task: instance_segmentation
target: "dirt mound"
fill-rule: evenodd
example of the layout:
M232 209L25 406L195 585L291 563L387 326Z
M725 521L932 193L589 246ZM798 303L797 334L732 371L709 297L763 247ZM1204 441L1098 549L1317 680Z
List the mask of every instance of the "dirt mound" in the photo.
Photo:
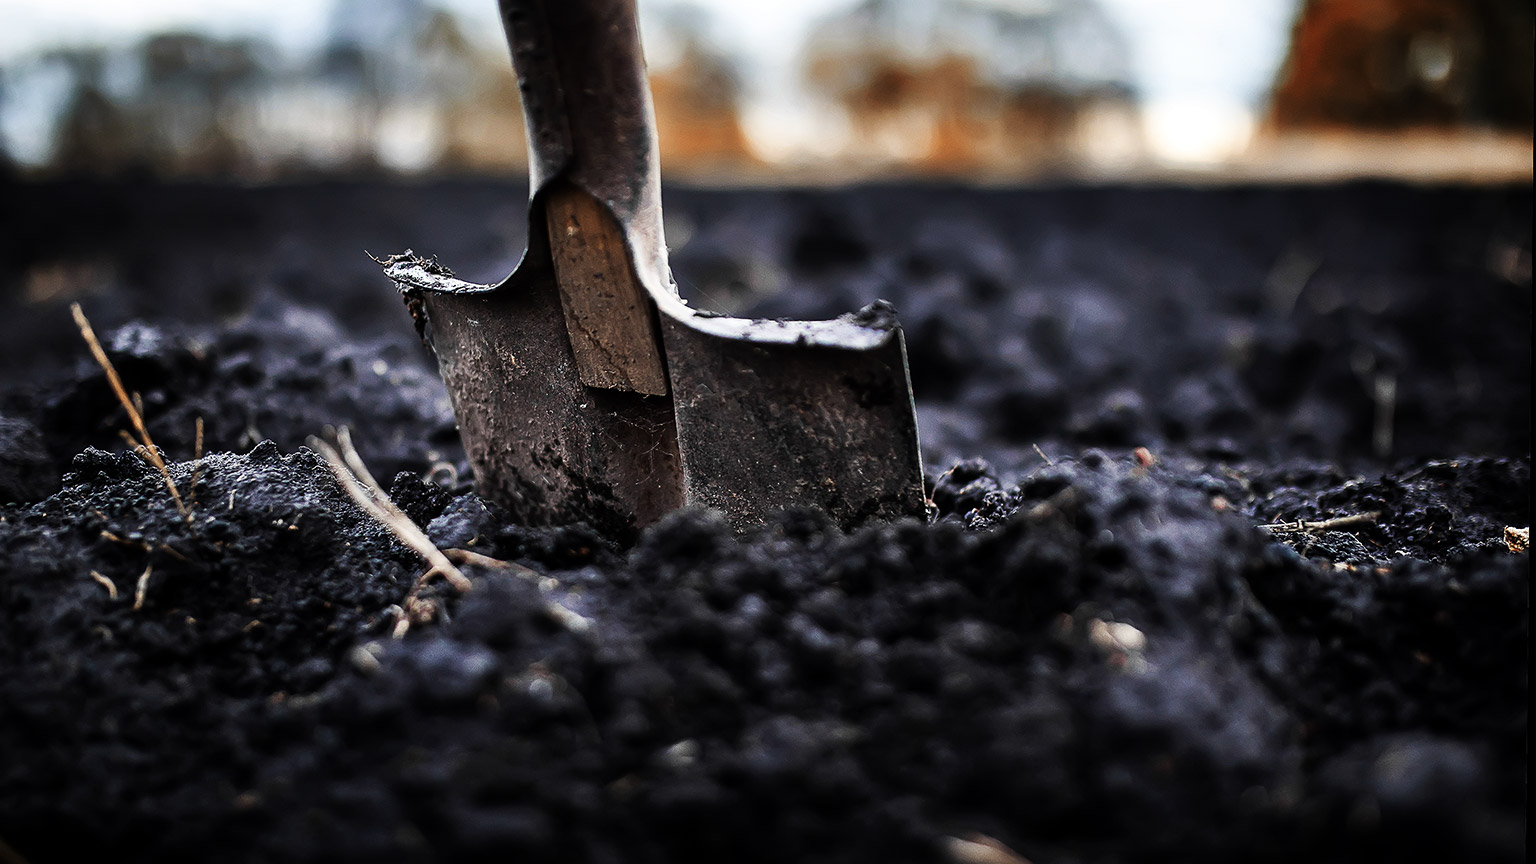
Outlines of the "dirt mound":
M936 517L840 533L816 514L791 512L738 539L710 512L680 511L623 547L584 526L522 527L471 492L442 392L393 297L340 322L350 299L303 303L284 285L243 285L238 321L198 311L126 324L148 285L195 295L206 271L260 269L259 242L350 204L414 195L434 233L461 221L467 186L430 189L176 190L143 206L164 209L187 195L227 214L205 233L162 238L189 246L192 263L154 265L155 244L115 252L110 231L70 252L131 273L102 300L106 347L144 408L191 518L179 511L159 473L120 449L121 409L78 344L43 340L45 312L29 306L0 326L38 349L0 399L0 839L30 860L218 858L222 860L967 861L963 837L993 837L1034 861L1524 859L1529 559L1502 539L1529 520L1529 293L1493 267L1487 250L1529 240L1529 191L1366 188L1241 191L864 189L818 195L681 192L671 210L704 226L677 255L680 278L751 300L758 288L731 282L771 265L790 288L756 303L766 315L844 311L881 292L900 305L911 347ZM434 542L518 564L513 570L466 565L470 592L432 587L441 617L390 638L422 563L348 500L303 438L340 421L354 425L365 459ZM283 256L309 261L340 241L381 250L363 217L288 245ZM204 419L210 455L192 460L195 419ZM8 251L24 273L53 251ZM769 237L741 229L766 212ZM318 268L320 286L350 280ZM235 244L218 225L249 229Z

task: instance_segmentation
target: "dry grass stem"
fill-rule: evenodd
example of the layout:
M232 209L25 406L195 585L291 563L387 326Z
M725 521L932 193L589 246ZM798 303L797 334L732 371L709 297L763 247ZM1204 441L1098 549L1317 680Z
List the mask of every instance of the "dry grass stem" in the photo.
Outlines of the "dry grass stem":
M314 436L308 439L309 445L324 457L340 485L360 507L427 562L430 568L419 582L424 583L434 576L441 575L459 592L470 591L471 583L413 521L397 507L367 469L352 443L348 428L336 429L337 448Z
M148 565L138 579L136 585L132 610L137 611L141 609L145 600L150 576L152 572L152 565Z
M506 572L539 585L541 591L548 592L558 585L557 581L521 564L494 558L469 550L458 548L443 549L445 555L456 564L464 566L476 566L485 569ZM592 627L593 621L556 602L546 600L545 611L549 618L569 631L577 633L585 632Z
M541 574L531 568L512 562L494 558L469 550L458 548L443 549L444 555L456 564L466 566L476 566L486 569L503 571L531 581L536 581L542 578Z
M187 563L191 563L190 559L166 543L162 542L152 548L158 551L162 551L183 562Z
M107 589L110 600L116 600L118 596L118 591L114 582L109 578L97 571L92 570L89 575L97 582L101 584Z
M583 616L557 602L546 601L544 611L550 619L572 633L584 633L590 630L593 625L592 619Z
M136 447L134 451L159 471L180 513L185 517L190 517L190 512L172 478L166 464L153 443L143 420L141 403L136 394L131 398L79 304L71 303L71 311L75 321L95 360L103 370L114 393L124 408L138 437L137 441L123 433L125 438Z
M194 465L189 484L187 515L189 523L192 519L192 512L196 504L196 490L203 464L204 432L204 421L200 415L195 422Z
M161 551L183 562L192 563L188 557L166 543L151 544L147 541L130 539L121 537L108 530L101 530L99 536L103 539L123 545L139 549L147 553Z
M308 445L323 456L339 483L357 505L430 564L400 605L390 607L396 618L392 633L393 638L403 638L413 623L423 623L433 620L438 608L434 601L421 595L434 577L441 576L460 593L470 590L472 584L455 565L459 564L506 572L539 584L542 591L557 584L528 567L463 549L440 550L410 518L397 507L369 472L352 443L349 431L343 427L335 431L337 447L317 437L308 438ZM587 632L592 626L592 621L556 602L546 601L543 610L551 620L573 633Z
M152 547L147 542L123 538L108 530L101 530L99 536L103 539L126 546L130 546L141 549L146 552L152 551Z
M1378 520L1380 512L1372 512L1352 514L1319 521L1278 522L1257 526L1262 530L1274 532L1309 532L1338 530L1374 523Z

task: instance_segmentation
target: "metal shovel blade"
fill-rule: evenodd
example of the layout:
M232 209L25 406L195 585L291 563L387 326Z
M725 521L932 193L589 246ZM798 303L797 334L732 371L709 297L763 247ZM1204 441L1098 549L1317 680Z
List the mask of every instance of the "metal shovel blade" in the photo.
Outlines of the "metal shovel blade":
M665 259L654 125L632 0L502 0L501 6L522 94L531 154L530 245L514 273L497 286L463 283L434 262L408 254L384 260L386 273L404 294L447 385L480 491L532 525L586 521L605 533L622 537L687 503L719 508L737 529L752 527L777 510L818 507L844 527L924 513L920 454L903 337L890 306L881 303L829 322L739 320L691 310L677 297Z

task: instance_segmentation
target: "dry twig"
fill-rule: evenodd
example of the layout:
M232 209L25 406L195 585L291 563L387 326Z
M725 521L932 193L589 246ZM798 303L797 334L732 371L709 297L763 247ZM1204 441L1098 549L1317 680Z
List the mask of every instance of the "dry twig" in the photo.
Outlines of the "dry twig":
M145 569L138 579L136 585L132 610L136 611L140 610L145 600L150 576L152 572L152 565L147 565Z
M97 582L103 585L108 591L110 600L116 600L118 596L118 591L114 582L109 578L97 571L92 570L89 575Z
M362 509L392 532L406 545L427 561L431 568L418 582L425 584L432 576L442 575L457 591L470 591L471 583L462 573L407 515L397 507L367 469L352 443L348 428L336 429L337 448L312 435L307 443L324 457L341 486Z
M1276 522L1258 526L1261 530L1275 532L1309 532L1337 530L1375 523L1380 516L1379 512L1372 511L1363 513L1351 514L1319 521Z
M443 550L444 555L456 564L470 566L477 566L485 569L505 571L524 579L537 582L542 576L537 571L518 563L490 557L474 551L458 548Z
M198 416L195 423L194 465L189 484L187 516L189 524L192 518L191 513L195 507L197 486L203 466L204 428L203 418Z
M180 514L191 519L191 514L171 476L168 467L153 442L145 425L139 400L130 397L83 311L79 303L71 303L71 311L75 321L95 360L103 370L114 393L128 415L129 420L138 436L136 440L123 431L123 436L132 446L138 455L158 470L162 477Z
M432 600L422 597L421 593L434 576L441 575L459 592L468 591L473 585L454 564L460 564L507 572L539 584L542 591L551 590L557 583L525 566L462 549L440 550L390 498L369 472L352 444L349 431L344 427L335 431L337 447L315 437L308 438L309 446L323 456L342 487L361 508L429 563L430 569L417 580L416 584L400 605L390 607L397 619L391 636L402 639L413 623L425 623L435 617L437 606ZM545 601L545 614L570 632L583 633L592 626L592 621L556 602Z
M147 553L153 553L157 551L162 551L185 563L192 563L188 557L166 543L153 544L147 541L130 539L121 537L108 530L101 530L99 536L103 539L123 545L139 549Z

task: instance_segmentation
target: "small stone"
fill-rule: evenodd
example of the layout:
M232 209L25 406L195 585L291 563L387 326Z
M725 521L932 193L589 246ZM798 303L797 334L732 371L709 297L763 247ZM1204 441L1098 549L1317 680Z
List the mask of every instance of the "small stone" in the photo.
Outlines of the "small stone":
M658 760L662 765L673 770L682 770L691 766L696 762L700 754L700 747L697 741L693 739L684 739L663 750L659 755Z
M1107 622L1095 618L1089 625L1089 639L1096 646L1107 653L1122 654L1139 654L1145 650L1147 641L1144 633L1131 625L1119 622Z
M381 667L377 654L382 651L378 643L371 643L355 646L348 654L349 661L358 672L367 676L372 676L380 671Z

